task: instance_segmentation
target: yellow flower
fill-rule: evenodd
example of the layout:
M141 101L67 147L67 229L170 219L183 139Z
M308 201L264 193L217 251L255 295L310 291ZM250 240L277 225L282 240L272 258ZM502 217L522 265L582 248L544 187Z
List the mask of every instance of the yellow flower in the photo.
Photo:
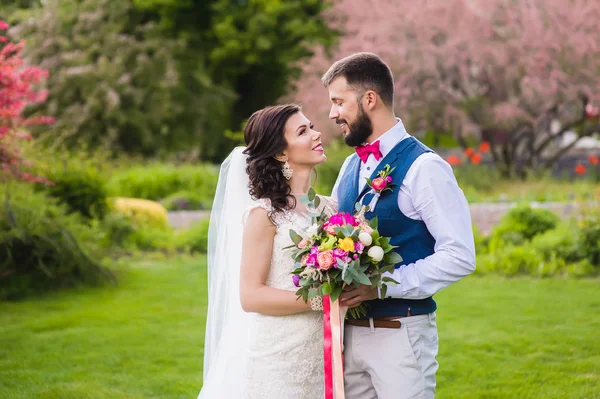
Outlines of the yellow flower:
M338 248L344 251L349 252L353 252L354 250L354 241L350 238L345 238L338 241Z

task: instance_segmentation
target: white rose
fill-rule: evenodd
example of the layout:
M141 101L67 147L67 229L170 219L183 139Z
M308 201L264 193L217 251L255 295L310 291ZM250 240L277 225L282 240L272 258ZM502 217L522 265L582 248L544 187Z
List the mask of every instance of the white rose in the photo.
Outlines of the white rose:
M363 232L359 234L358 238L360 242L366 246L367 246L371 245L373 240L370 234L366 233L367 232Z
M374 246L368 250L368 256L372 258L374 262L379 262L383 259L384 255L384 252L382 248L378 246Z
M309 239L318 234L318 226L317 224L313 224L310 228L307 229L305 233L307 238Z

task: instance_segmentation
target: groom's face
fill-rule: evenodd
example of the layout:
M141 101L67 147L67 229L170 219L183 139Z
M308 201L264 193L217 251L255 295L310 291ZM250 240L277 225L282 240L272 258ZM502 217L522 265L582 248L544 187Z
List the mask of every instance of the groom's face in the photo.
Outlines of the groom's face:
M329 118L334 120L341 129L345 143L350 146L355 147L364 143L372 133L372 123L369 117L366 113L361 103L362 97L356 90L348 86L346 79L341 77L336 79L328 86L330 98L332 105L329 115Z

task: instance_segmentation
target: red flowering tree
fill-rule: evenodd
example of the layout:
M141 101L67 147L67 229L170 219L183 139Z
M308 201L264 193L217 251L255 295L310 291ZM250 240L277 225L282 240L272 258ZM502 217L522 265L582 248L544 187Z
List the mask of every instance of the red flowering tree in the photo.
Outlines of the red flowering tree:
M524 175L526 171L547 168L582 138L599 132L600 73L600 2L595 0L491 0L484 2L469 0L340 0L335 3L331 15L331 23L343 27L345 33L331 59L321 52L305 68L305 75L298 84L297 100L303 104L308 113L325 115L327 97L318 87L318 78L334 60L361 50L378 53L393 69L396 88L396 111L412 128L451 132L466 150L469 137L476 137L490 144L489 151L495 163L506 176Z
M26 127L31 125L48 124L53 122L53 118L41 116L27 118L22 115L28 105L45 101L48 91L35 89L35 85L47 76L47 71L38 67L26 65L22 58L22 52L25 45L24 41L17 43L11 42L4 34L9 27L4 21L0 21L0 171L0 180L5 180L10 177L14 177L33 182L47 182L43 179L31 175L22 169L25 162L19 149L19 140L30 140L31 136L25 131Z

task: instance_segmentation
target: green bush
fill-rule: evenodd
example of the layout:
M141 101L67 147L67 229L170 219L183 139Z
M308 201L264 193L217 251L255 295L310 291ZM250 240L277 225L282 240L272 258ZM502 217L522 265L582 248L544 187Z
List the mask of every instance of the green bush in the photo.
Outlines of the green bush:
M99 151L93 153L83 148L76 152L67 152L45 147L43 141L25 149L37 160L35 166L35 174L46 177L52 183L51 185L37 184L36 189L47 193L67 205L70 212L77 212L88 219L97 218L102 219L108 211L107 199L108 195L106 161L106 155Z
M600 210L596 208L584 213L581 222L581 250L584 255L595 268L600 269Z
M31 186L20 184L0 187L0 194L3 201L0 207L0 299L17 299L35 293L80 283L93 285L114 280L114 276L97 261L97 257L89 253L95 249L94 243L98 240L97 232L89 227L78 214L69 212L66 206L39 192L35 192ZM10 198L5 194L10 189Z
M524 274L531 274L535 275L539 273L540 268L543 267L544 261L543 255L531 247L521 246L510 246L510 245L491 253L478 256L476 272L484 274L487 273L497 273L509 276Z
M208 238L208 230L210 222L209 217L193 224L189 229L186 229L179 232L177 241L178 243L178 247L192 252L205 253L207 252Z
M211 165L187 165L179 166L168 164L156 164L130 168L120 173L115 174L109 181L109 191L111 196L140 198L158 201L178 192L185 191L197 193L199 197L210 203L215 193L218 175L218 167Z
M531 246L538 251L543 254L546 259L551 259L555 257L563 259L567 262L573 262L581 260L584 257L581 250L581 233L573 223L567 222L559 224L556 228L544 232L534 237L531 242Z
M533 208L527 205L519 205L509 210L505 216L501 219L500 223L492 229L492 240L497 239L514 244L522 244L525 240L529 240L537 235L543 233L556 227L560 218L550 210Z

